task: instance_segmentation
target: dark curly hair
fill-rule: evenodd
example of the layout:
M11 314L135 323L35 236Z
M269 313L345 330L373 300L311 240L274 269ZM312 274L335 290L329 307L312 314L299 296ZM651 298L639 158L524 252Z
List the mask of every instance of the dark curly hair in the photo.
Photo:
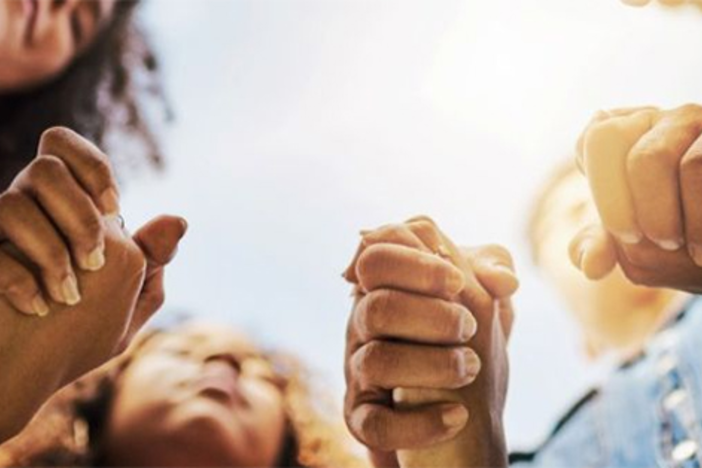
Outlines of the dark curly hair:
M143 32L133 21L134 11L140 0L117 0L111 21L95 40L93 45L56 79L42 87L19 93L0 95L0 189L4 189L21 169L34 158L41 133L51 126L66 126L81 134L101 147L119 163L138 164L145 161L157 168L163 164L157 139L147 116L150 112L149 103L159 104L154 108L164 112L167 119L170 115L158 74L158 63Z

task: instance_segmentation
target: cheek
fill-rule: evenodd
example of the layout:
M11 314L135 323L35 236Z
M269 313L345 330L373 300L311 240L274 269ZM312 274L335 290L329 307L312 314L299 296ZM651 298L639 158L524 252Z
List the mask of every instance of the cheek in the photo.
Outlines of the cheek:
M258 380L242 381L242 391L250 403L251 413L248 421L251 431L259 442L261 450L268 462L274 462L282 446L286 425L286 417L282 393L279 389L266 382Z
M11 90L29 88L51 81L67 68L74 58L71 44L62 39L47 40L39 47L28 50L20 50L4 47L0 31L0 58L4 64L0 69L0 89Z

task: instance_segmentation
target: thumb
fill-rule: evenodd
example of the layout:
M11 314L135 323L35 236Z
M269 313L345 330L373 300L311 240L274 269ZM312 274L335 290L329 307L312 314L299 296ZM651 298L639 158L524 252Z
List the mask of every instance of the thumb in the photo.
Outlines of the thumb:
M462 252L469 262L477 279L490 294L494 299L505 299L511 297L517 290L519 286L519 282L515 272L513 261L511 256L507 249L498 245L489 245L475 248L463 248Z
M586 277L592 280L597 280L602 279L606 276L613 270L617 263L617 254L615 241L609 233L600 225L592 225L583 229L574 237L569 246L569 254L572 264L584 273Z
M153 270L161 268L170 262L175 255L177 248L179 242L186 233L188 226L186 221L181 217L163 215L156 218L146 224L134 234L133 239L141 249L145 256L147 263L147 277L151 274L153 274Z
M142 251L146 259L147 267L144 281L130 325L123 341L123 347L126 347L137 332L161 306L164 301L165 295L163 282L164 278L164 266L169 263L176 253L178 244L187 230L187 222L182 218L171 216L160 216L149 222L141 228L134 234L133 239Z

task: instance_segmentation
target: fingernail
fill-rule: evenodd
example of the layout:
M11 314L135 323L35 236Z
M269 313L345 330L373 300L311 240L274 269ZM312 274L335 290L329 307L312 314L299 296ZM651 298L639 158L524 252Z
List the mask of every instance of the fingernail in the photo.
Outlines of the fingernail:
M104 246L101 245L94 249L88 256L85 261L84 266L86 270L92 271L96 271L102 268L105 263Z
M638 244L643 239L643 235L639 232L615 232L614 234L621 243L633 245Z
M460 334L462 341L466 342L470 340L476 334L477 330L477 322L473 316L469 313L464 313L460 325L461 329Z
M584 268L584 263L588 250L591 241L584 240L586 241L582 241L578 248L577 267L582 271Z
M183 218L179 218L179 220L182 226L182 231L181 238L183 237L188 230L189 229L189 225L187 221Z
M100 202L104 210L104 214L107 216L114 216L119 214L119 196L115 189L109 188L103 192L100 196Z
M459 372L461 377L470 381L472 381L478 374L482 365L476 353L469 349L463 349L462 351L463 355L459 365Z
M41 295L39 294L33 298L31 305L32 305L32 309L35 314L40 317L44 317L48 315L50 310L48 305Z
M690 254L693 260L697 265L702 267L702 245L696 244L691 244L688 246Z
M445 427L452 429L459 428L463 427L466 423L468 419L468 413L465 407L461 405L457 404L446 407L442 410L442 421Z
M64 300L67 305L75 305L80 302L81 298L78 287L77 280L73 274L69 274L64 280L62 284L62 292Z
M683 240L655 240L654 238L653 242L657 244L661 249L668 251L675 251L681 248L683 244Z
M462 272L456 268L455 271L453 269L448 276L446 283L447 292L452 296L459 294L463 290L465 286L465 280Z
M443 258L450 259L451 255L451 254L448 248L442 244L439 244L437 248L435 253L439 256Z

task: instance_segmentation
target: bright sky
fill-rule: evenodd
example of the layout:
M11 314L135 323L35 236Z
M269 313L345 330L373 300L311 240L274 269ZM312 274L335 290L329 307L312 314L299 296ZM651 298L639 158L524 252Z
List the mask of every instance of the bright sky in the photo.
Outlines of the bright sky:
M518 322L512 346L512 383L506 424L514 448L535 443L547 432L555 417L585 390L597 373L581 359L578 337L555 298L531 268L522 237L526 208L533 190L555 162L568 155L581 128L596 109L652 103L666 107L702 100L702 67L697 63L702 35L702 15L687 11L677 13L624 7L616 0L443 0L435 1L339 0L151 0L146 16L163 57L167 82L179 120L167 137L169 169L162 177L143 176L127 185L123 209L132 227L160 212L180 213L190 220L191 229L168 276L168 313L187 312L240 326L271 346L293 350L306 359L340 397L343 390L342 357L345 323L350 306L349 289L340 276L356 247L358 230L424 213L432 215L455 240L467 244L502 242L517 256L522 285L517 301Z

